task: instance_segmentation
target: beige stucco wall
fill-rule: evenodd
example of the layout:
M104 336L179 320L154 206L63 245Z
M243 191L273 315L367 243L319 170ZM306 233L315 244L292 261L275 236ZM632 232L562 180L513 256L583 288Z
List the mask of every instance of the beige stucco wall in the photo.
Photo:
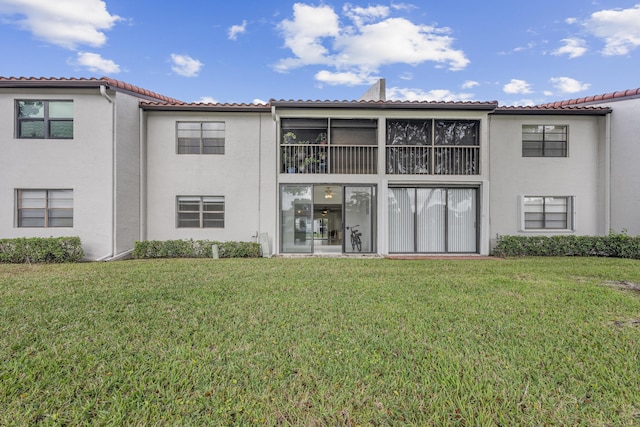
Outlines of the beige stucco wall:
M29 237L80 236L87 258L94 259L109 254L111 236L111 104L95 90L53 90L1 89L0 94L0 144L2 152L0 156L0 237ZM47 100L62 99L74 101L74 138L70 140L38 139L15 139L15 99L43 99ZM70 228L17 228L15 217L16 209L15 202L16 189L74 189L74 226Z
M270 113L238 112L164 112L150 111L146 113L146 150L147 154L145 235L148 240L188 239L205 239L223 241L251 241L257 233L268 233L271 240L275 231L275 129ZM225 121L225 155L176 155L176 121ZM176 228L176 196L225 196L225 228Z
M139 99L122 93L116 93L114 97L115 101L115 166L114 170L115 174L114 183L117 196L115 202L115 247L114 251L116 255L132 249L136 240L139 240L140 233L140 120Z
M611 190L611 230L618 232L625 230L631 235L640 235L640 97L629 97L616 100L610 100L592 105L611 107L612 111L611 116L611 138L610 163L611 175L610 180Z
M527 195L548 196L573 196L575 200L575 230L570 234L591 235L606 233L605 218L605 190L602 184L604 169L603 157L605 142L605 118L600 116L540 115L491 115L490 120L490 145L489 149L490 191L490 236L493 244L497 235L534 234L541 232L521 231L520 197ZM538 125L568 125L568 158L522 157L522 128L523 124Z

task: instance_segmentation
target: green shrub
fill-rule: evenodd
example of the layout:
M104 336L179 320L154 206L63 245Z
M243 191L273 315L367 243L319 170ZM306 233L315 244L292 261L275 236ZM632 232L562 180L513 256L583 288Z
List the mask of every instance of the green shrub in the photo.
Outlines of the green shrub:
M512 256L595 256L640 259L640 236L631 237L624 231L620 233L611 233L605 236L583 236L567 235L545 236L499 236L496 246L493 251L494 255L503 257Z
M80 237L52 237L50 238L24 238L0 239L0 262L5 263L53 263L76 262L80 261L84 257L84 252L82 248Z
M132 257L138 259L165 258L210 258L212 255L212 246L217 244L220 258L255 258L261 256L261 249L259 244L254 242L243 242L231 241L223 242L204 240L175 240L159 241L154 240L150 241L136 241Z

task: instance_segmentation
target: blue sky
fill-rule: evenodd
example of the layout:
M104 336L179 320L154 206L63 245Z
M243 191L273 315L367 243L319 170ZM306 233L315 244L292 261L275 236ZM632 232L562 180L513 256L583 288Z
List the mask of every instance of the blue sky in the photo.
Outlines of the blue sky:
M385 2L337 1L191 0L183 2L163 0L0 0L0 75L33 77L111 77L188 102L262 102L271 99L356 100L378 78L386 78L388 99L452 101L498 101L503 105L528 105L640 87L640 0L545 0L527 1L505 0L432 0Z

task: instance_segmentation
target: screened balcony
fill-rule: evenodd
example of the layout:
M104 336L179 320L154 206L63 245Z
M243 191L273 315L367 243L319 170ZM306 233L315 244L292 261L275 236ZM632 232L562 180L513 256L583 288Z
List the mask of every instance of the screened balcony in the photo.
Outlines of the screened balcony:
M387 136L385 157L387 174L417 174L440 175L479 175L480 169L479 122L462 120L392 120L387 122Z
M364 119L282 119L280 152L281 166L281 173L306 174L377 174L377 158L378 154L377 141L377 120Z

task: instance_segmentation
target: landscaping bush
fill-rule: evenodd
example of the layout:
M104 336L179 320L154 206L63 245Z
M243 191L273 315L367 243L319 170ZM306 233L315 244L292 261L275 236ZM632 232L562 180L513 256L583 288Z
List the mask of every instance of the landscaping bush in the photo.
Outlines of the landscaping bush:
M52 237L50 238L24 238L0 239L0 262L5 263L53 263L76 262L80 261L84 257L84 252L82 248L80 237Z
M212 246L217 244L220 258L255 258L261 256L261 249L259 244L254 242L243 242L231 241L223 242L204 240L173 240L161 241L154 240L150 241L137 241L132 254L133 258L140 259L163 258L210 258L212 255Z
M613 232L606 236L582 236L568 235L546 236L499 236L496 246L493 251L494 255L503 257L512 256L595 256L640 259L640 236L631 237L624 232L618 233Z

